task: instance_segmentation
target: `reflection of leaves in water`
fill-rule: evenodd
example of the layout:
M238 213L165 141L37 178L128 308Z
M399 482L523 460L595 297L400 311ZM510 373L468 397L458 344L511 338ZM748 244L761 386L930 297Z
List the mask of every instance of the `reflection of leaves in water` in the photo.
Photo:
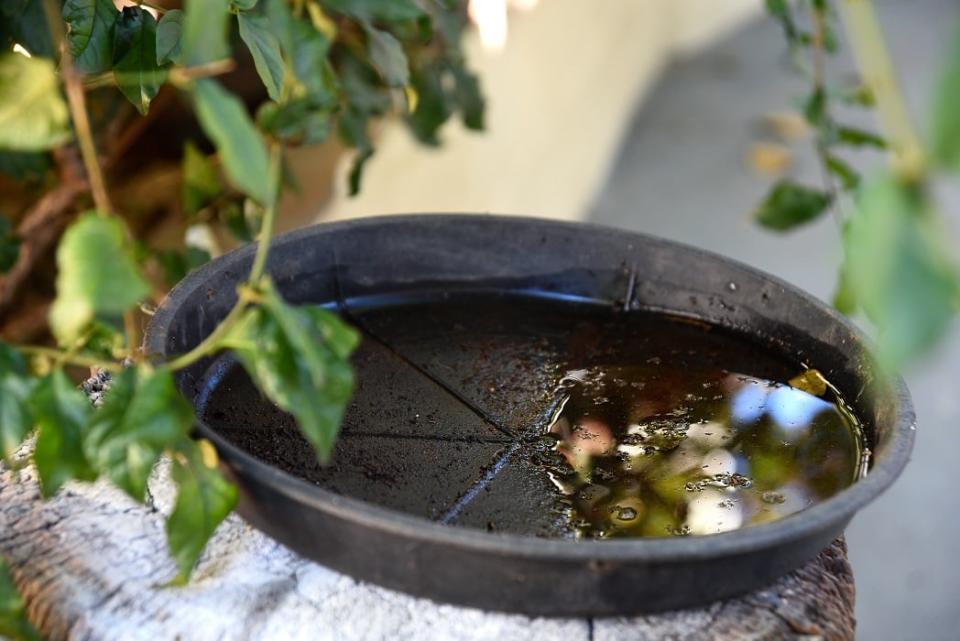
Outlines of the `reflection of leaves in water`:
M808 392L830 395L834 391L818 371L809 369L790 381L791 387L724 371L650 363L643 366L580 370L564 379L565 402L533 460L546 470L564 494L572 526L581 536L656 536L709 533L775 520L835 494L855 480L859 461L858 428L833 404ZM733 407L744 394L753 406L737 413Z

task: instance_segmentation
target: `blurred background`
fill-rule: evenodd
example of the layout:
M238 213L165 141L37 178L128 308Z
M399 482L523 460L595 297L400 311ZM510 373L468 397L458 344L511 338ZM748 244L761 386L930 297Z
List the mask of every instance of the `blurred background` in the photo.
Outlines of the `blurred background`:
M487 2L487 15L467 40L468 53L481 78L488 101L487 132L476 134L452 122L442 131L443 147L420 148L399 122L384 122L377 134L377 152L368 165L363 192L353 199L345 195L346 159L330 163L331 187L312 182L290 209L313 206L316 221L390 213L466 211L532 215L593 222L654 234L719 252L775 274L827 301L832 297L840 255L838 228L829 216L790 234L778 235L757 227L749 216L776 177L786 174L815 185L822 182L803 123L790 116L807 85L791 71L781 30L757 0L671 0L642 2L559 0L504 2ZM960 502L950 487L960 443L960 333L955 331L938 351L907 374L920 421L915 457L900 480L883 497L858 515L846 533L857 584L858 638L872 641L953 640L960 638L960 578L957 549L960 538ZM933 80L960 20L957 0L878 0L878 8L906 98L918 123L925 122ZM960 189L943 189L954 242L959 239ZM312 176L323 152L305 150L298 171ZM865 153L853 157L859 169L880 166L882 155ZM855 71L848 54L841 53L830 65L840 74ZM870 113L860 116L863 125L872 125Z

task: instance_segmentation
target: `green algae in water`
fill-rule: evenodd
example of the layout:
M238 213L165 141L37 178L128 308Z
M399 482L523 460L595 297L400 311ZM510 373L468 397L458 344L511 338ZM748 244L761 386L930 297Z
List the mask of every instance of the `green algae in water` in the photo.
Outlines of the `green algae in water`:
M860 426L831 387L813 370L792 380L790 385L713 368L674 366L655 358L639 366L596 367L569 372L559 386L559 407L534 456L560 490L563 507L577 536L595 538L714 534L780 519L833 496L860 478L865 468Z

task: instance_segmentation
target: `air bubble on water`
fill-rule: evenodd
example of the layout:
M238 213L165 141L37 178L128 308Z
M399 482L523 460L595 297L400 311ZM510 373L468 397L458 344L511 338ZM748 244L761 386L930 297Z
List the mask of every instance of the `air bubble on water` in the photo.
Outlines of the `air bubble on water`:
M737 291L738 287L736 283L732 282L729 282L727 286L728 290L732 292Z

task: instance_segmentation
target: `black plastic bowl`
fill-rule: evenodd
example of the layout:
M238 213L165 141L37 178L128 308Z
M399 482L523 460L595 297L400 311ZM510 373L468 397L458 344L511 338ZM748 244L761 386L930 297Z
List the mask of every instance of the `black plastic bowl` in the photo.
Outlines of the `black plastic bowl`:
M268 270L285 297L293 303L329 303L339 299L438 289L522 291L690 316L744 334L776 351L820 369L851 403L864 424L873 462L866 477L824 502L776 522L710 536L620 540L547 539L455 527L335 494L255 459L200 422L196 432L214 443L228 472L240 487L239 513L253 525L303 555L356 578L436 600L496 610L556 616L633 614L692 606L757 588L808 561L840 534L855 512L877 497L900 474L912 448L915 419L908 391L900 380L879 396L863 393L869 386L865 340L845 318L814 298L774 278L726 258L664 240L613 229L524 218L457 215L413 215L320 225L278 237L270 254ZM146 336L147 350L159 357L181 354L201 341L234 304L237 286L250 269L255 247L246 246L206 265L178 284L155 315ZM178 382L186 397L196 402L210 360L183 371Z

